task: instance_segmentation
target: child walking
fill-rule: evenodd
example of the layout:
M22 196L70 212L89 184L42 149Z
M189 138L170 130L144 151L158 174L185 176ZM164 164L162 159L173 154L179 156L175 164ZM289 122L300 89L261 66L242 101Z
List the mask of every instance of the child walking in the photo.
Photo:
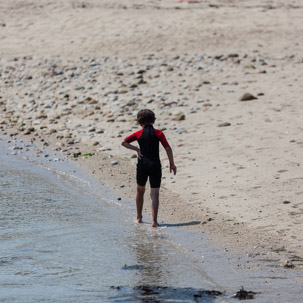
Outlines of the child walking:
M122 144L125 148L136 151L138 155L137 172L136 178L137 182L136 204L137 210L137 217L135 221L138 223L142 223L142 216L145 188L148 177L150 182L151 192L150 192L152 203L152 227L159 227L157 220L159 204L159 194L162 175L162 171L159 153L159 141L165 149L170 163L170 172L176 173L177 169L174 163L172 148L169 145L163 132L153 127L156 118L154 112L148 109L143 109L138 112L137 117L137 122L142 128L142 129L125 138ZM134 141L138 141L139 145L139 148L130 144Z

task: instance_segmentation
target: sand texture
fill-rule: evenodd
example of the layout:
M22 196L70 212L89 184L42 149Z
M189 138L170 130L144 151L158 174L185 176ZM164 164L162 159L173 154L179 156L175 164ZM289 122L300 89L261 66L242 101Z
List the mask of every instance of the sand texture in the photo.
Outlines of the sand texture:
M189 225L194 224L196 229L208 232L226 245L247 249L265 249L271 252L285 252L287 257L295 254L303 257L303 191L302 187L303 145L303 106L301 81L303 74L303 6L300 1L256 0L239 1L227 0L189 2L146 0L65 0L4 1L0 0L0 79L0 130L2 134L18 135L78 161L99 179L110 184L126 198L135 199L135 159L132 152L121 147L122 139L140 128L134 123L137 111L146 107L155 111L157 118L155 127L164 131L174 152L178 173L174 178L169 172L165 151L161 150L164 177L161 192L160 218L167 223ZM77 157L90 152L93 157ZM150 211L150 205L146 203L146 209Z

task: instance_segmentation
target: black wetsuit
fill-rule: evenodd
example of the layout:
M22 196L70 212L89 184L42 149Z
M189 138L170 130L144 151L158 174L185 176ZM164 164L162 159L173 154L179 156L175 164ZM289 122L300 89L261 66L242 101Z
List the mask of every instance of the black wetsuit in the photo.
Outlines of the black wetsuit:
M154 129L154 127L150 124L145 125L143 129L126 138L125 141L129 143L133 141L137 140L139 144L141 153L144 156L140 159L138 159L137 168L137 184L141 186L145 186L148 178L149 178L151 188L159 188L161 183L162 172L160 159L159 154L159 141L165 148L169 147L169 146L164 135L162 131Z

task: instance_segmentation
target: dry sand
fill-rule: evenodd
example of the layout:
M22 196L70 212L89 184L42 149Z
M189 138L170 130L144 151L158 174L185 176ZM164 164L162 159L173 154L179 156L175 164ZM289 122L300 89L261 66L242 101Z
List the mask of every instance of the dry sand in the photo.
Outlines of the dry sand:
M155 111L157 116L155 127L164 131L174 151L178 174L174 177L169 174L165 152L161 151L164 175L161 196L160 217L165 223L188 225L207 233L224 244L247 251L262 250L272 254L283 254L283 258L303 261L298 257L303 256L303 200L302 179L303 152L302 88L300 81L303 72L302 41L303 34L302 7L299 1L228 1L199 1L192 3L172 1L123 0L9 1L0 0L1 63L0 68L0 133L21 136L58 151L72 158L78 154L93 153L92 157L73 158L99 179L108 183L126 198L134 199L135 189L134 173L136 160L131 153L119 145L124 137L138 129L135 121L136 111L147 107ZM247 92L257 98L249 101L238 101ZM111 163L117 159L117 166ZM151 207L146 203L147 212Z

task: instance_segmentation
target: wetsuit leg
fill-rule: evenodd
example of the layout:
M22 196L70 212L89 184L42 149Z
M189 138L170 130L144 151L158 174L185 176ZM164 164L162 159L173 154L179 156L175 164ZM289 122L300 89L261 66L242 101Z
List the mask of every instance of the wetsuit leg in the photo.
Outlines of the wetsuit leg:
M150 173L149 177L150 187L153 188L159 188L161 184L162 174L162 172L161 165L155 165Z
M137 184L141 186L145 186L148 178L148 170L140 163L138 163L137 166L137 173L136 177L137 181Z

